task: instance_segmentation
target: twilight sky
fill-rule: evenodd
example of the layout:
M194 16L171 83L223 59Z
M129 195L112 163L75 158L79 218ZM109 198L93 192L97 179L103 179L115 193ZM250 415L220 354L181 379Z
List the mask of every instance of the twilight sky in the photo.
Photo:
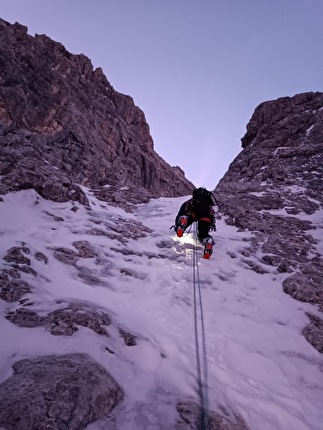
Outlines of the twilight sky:
M30 34L44 34L61 43L73 54L83 53L90 58L94 67L101 67L115 90L130 95L145 114L154 142L156 152L170 164L180 166L195 185L213 189L241 149L240 140L245 133L247 124L254 110L261 102L308 91L323 91L323 0L90 0L0 0L0 17L12 23L17 21L27 26Z

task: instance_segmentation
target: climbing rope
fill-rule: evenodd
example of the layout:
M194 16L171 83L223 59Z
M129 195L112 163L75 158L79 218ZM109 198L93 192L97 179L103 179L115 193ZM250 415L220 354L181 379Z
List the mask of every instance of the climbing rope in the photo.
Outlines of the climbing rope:
M207 365L206 342L204 320L200 280L198 260L198 238L196 225L194 225L193 260L192 258L193 270L194 302L194 316L195 338L196 359L197 367L197 375L198 391L201 410L198 427L199 430L207 430L207 414L208 404L207 381L208 377L207 372ZM199 315L200 317L200 325L198 319Z

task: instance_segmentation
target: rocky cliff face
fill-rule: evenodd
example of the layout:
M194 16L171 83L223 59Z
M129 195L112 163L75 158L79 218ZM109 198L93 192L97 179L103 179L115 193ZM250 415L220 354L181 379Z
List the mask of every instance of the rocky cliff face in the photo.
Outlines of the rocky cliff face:
M228 171L220 182L215 191L221 207L226 215L228 223L256 232L250 247L250 253L259 255L259 265L251 268L260 273L267 271L286 273L283 290L295 299L319 305L313 309L313 314L308 314L310 324L304 329L303 333L316 349L323 353L323 322L314 312L318 307L323 311L323 251L322 247L323 183L323 93L307 93L263 103L257 107L247 127L247 132L242 140L243 150L232 163Z
M164 207L158 203L148 213L144 210L137 219L112 210L111 204L131 211L134 205L155 196L173 196L189 193L193 187L179 168L171 168L155 152L144 116L129 97L115 92L100 69L94 70L86 56L69 54L63 46L44 36L29 37L26 28L18 24L12 25L0 20L0 193L8 193L0 199L2 220L9 219L3 208L10 203L10 191L32 188L47 200L32 191L21 192L21 204L13 204L10 216L18 207L29 223L10 221L10 231L2 231L0 258L0 292L2 320L11 325L3 346L15 330L26 330L26 343L21 350L22 359L10 354L13 371L0 376L0 426L26 430L26 428L81 429L102 419L115 428L125 428L120 423L127 422L134 374L138 384L143 373L151 374L151 369L134 365L127 350L137 348L133 355L141 358L146 354L158 363L169 358L155 340L147 350L147 338L132 326L123 308L119 315L113 307L115 291L122 290L127 301L133 288L143 289L144 281L151 283L146 267L152 271L152 260L191 267L184 252L188 244L174 246L165 236L164 231L157 233L139 221L160 213ZM303 331L304 336L318 351L323 352L323 322L319 316L323 306L322 258L323 174L323 93L308 93L261 104L254 113L242 142L243 149L215 190L217 198L228 223L253 232L253 239L242 239L245 245L240 251L244 265L257 273L284 274L283 290L295 298L315 305L308 314L309 324ZM150 426L160 424L160 428L199 429L205 412L186 398L171 397L158 380L157 385L149 394L152 404L135 404L137 416ZM207 411L207 429L247 430L247 423L238 415L231 416L220 403L224 416ZM180 418L173 427L168 426L165 401L175 404ZM171 283L167 272L156 286L162 290ZM155 236L154 250L147 248L147 235ZM106 369L120 376L125 373L123 387ZM175 299L191 306L189 298L175 295ZM219 272L216 281L233 282ZM117 412L116 407L123 398L127 406Z
M0 19L0 174L2 178L1 192L18 189L33 188L46 198L58 201L77 200L84 202L85 198L77 184L96 187L98 195L104 200L129 200L129 196L144 200L151 196L176 196L189 194L193 188L181 169L170 166L156 154L143 111L135 106L131 97L121 94L114 90L100 68L94 70L89 59L83 55L72 55L60 44L43 35L31 36L27 34L27 28L19 24L12 25ZM108 185L112 186L108 195L102 187ZM124 188L120 194L120 184Z

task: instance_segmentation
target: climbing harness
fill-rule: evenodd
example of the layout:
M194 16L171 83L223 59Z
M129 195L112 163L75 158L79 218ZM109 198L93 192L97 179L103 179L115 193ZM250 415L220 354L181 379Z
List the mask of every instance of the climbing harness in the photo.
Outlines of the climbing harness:
M198 238L196 225L194 225L193 257L192 261L193 269L194 300L194 316L195 338L196 359L197 365L197 377L198 389L201 411L199 419L198 428L200 430L207 430L208 417L207 416L208 403L207 380L208 379L207 368L206 340L205 333L204 320L200 280L198 260Z

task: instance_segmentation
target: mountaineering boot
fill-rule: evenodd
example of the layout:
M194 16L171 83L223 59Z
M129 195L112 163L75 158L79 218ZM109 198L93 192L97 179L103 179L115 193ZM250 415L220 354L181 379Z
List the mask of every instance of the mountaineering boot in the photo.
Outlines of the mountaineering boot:
M176 230L177 235L178 237L182 237L187 224L187 217L185 216L181 216L179 219L179 224Z
M212 238L208 238L207 240L206 238L204 245L205 245L203 258L205 259L209 259L211 256L212 255L214 242Z

